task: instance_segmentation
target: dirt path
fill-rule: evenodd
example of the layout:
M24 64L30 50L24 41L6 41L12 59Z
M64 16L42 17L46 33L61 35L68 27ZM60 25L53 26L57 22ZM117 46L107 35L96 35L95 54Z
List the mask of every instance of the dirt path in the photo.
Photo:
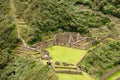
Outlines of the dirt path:
M10 0L11 10L11 14L12 14L16 25L17 25L16 20L16 13L15 15L16 11L15 7L13 1L14 0ZM16 26L18 38L21 38L19 33L18 26Z
M20 32L19 26L18 22L19 24L16 14L16 9L14 4L14 0L10 0L11 9L11 13L13 16L16 26L18 38L21 40L24 46L24 47L28 47L25 42L25 40L21 37Z

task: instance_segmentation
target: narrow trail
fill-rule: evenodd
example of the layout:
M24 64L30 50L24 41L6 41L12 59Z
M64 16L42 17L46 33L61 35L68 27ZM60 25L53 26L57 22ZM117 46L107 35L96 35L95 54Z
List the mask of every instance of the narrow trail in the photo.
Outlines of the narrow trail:
M16 20L16 13L15 15L16 10L14 5L13 0L10 0L10 3L12 12L11 12L13 16L13 18L15 22L15 24L17 25ZM21 38L19 33L18 26L17 26L16 26L17 32L18 38Z
M16 15L16 9L14 4L14 0L10 0L11 10L12 10L11 13L13 16L14 21L15 21L17 32L18 37L22 42L24 46L24 47L28 47L25 42L25 40L21 37L19 27L20 27L18 23L19 23Z
M14 0L10 0L11 9L11 13L13 16L14 21L15 21L17 32L18 37L21 41L23 46L26 50L30 50L36 52L40 52L34 48L32 48L28 46L27 45L25 41L20 33L21 32L20 28L22 27L20 26L26 26L28 31L29 29L29 27L28 26L23 19L18 19L16 14L16 10L14 2ZM29 35L29 31L24 34L23 32L22 34L27 35Z

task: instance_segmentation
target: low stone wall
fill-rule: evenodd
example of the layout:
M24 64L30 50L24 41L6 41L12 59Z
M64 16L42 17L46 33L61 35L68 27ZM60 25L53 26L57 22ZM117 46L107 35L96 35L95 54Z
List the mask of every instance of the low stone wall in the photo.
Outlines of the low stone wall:
M80 62L81 64L81 61L85 58L87 54L91 52L100 47L100 45L96 46L98 47L93 48L93 49L88 51L84 54L82 58L80 58L80 59L76 64L77 67Z
M80 59L76 64L77 67L86 56L88 52L86 52L82 57L81 59L80 57Z
M100 78L100 80L105 80L105 79L113 74L119 70L120 70L120 66L117 66L117 67L109 71Z
M75 67L71 67L59 66L55 66L55 68L59 68L68 69L72 69L77 70L77 68Z
M90 48L93 44L94 41L92 41L87 44L76 44L78 43L74 44L71 44L72 49L73 48L82 49L84 50Z
M54 41L52 40L48 41L46 41L40 42L31 46L31 47L36 48L44 48L42 49L47 48L50 44L50 46L54 45Z
M58 73L62 73L65 74L63 73L70 74L77 74L81 75L83 73L81 72L69 70L57 70L54 72Z
M82 44L87 41L88 41L88 38L86 37L73 43L71 44Z
M94 39L91 39L86 37L76 42L72 43L71 42L71 47L74 48L83 49L84 50L89 48L93 45ZM84 42L90 42L88 44L84 44Z

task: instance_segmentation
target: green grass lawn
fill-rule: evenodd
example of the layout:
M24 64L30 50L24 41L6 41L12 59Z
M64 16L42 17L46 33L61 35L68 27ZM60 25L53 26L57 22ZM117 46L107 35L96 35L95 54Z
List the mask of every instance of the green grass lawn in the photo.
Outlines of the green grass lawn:
M116 80L119 76L120 78L120 71L118 71L112 75L105 80Z
M67 74L57 74L59 78L59 80L94 80L94 79L90 77L90 76L85 73L81 74L83 75L79 75Z
M52 46L54 47L50 47L47 49L50 53L53 59L53 61L67 62L70 63L75 64L78 60L79 62L79 59L87 52L84 50L82 50L70 48L61 46Z

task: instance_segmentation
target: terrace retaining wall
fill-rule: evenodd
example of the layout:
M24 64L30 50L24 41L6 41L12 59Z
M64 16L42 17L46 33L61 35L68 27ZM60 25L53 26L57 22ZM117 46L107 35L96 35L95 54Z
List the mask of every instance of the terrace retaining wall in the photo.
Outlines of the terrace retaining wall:
M120 70L120 66L117 66L117 67L109 71L100 78L100 80L104 80L119 70Z
M54 72L58 73L62 73L65 74L63 73L70 74L77 74L81 75L83 73L81 72L69 70L57 70Z

